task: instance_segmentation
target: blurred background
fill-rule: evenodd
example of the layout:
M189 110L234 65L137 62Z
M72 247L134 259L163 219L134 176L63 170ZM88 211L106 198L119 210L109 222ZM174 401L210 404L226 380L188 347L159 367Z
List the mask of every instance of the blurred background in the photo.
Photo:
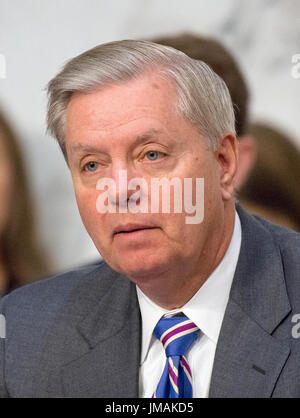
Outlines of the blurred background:
M20 145L31 191L39 245L46 255L50 272L62 271L96 259L99 256L83 227L77 209L70 176L59 147L53 139L45 134L46 95L45 86L67 60L100 43L123 39L148 39L179 34L185 32L210 36L223 43L235 58L247 81L250 94L249 112L251 120L270 124L277 127L290 138L296 148L300 149L300 64L300 0L187 0L0 0L0 108L13 129ZM18 194L13 202L18 206Z

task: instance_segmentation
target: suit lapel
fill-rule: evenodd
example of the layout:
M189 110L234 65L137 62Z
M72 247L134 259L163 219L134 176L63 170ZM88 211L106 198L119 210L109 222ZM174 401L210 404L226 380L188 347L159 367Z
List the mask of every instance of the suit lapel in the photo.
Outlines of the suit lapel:
M211 381L210 397L267 397L271 396L277 379L289 355L289 347L272 336L273 331L291 310L284 282L283 269L280 254L269 231L259 221L245 213L242 209L238 207L242 228L242 244L228 304L225 314L217 346Z
M115 272L103 263L101 269L96 271L92 278L84 278L81 282L80 288L77 288L69 304L70 308L59 330L60 338L67 328L66 321L70 329L70 318L74 318L76 308L82 310L79 314L80 320L74 327L72 341L73 345L68 344L68 355L63 355L69 360L60 368L60 377L52 378L48 390L49 394L54 393L67 397L138 397L138 377L140 353L140 315L135 286L129 280ZM61 382L59 391L57 379Z
M258 324L245 314L241 307L231 300L228 305L217 347L212 377L209 397L228 397L233 398L240 397L245 398L270 397L272 393L278 377L289 355L289 347L278 341L262 329Z

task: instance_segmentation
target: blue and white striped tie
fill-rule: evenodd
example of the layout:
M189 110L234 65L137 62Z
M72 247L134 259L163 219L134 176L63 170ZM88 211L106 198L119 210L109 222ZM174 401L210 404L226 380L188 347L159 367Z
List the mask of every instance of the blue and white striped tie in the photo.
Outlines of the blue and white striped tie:
M191 320L184 316L176 317L163 318L158 322L154 330L155 335L162 343L167 357L165 367L163 373L153 396L159 398L192 398L193 394L192 387L192 374L185 355L188 350L196 339L200 330Z

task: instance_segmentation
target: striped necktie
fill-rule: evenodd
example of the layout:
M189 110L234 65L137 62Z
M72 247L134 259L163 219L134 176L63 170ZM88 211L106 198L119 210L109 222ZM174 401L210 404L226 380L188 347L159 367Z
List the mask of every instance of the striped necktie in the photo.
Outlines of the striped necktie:
M159 398L192 398L193 394L192 389L192 374L185 355L188 350L196 339L200 330L194 323L185 316L164 318L159 320L154 330L155 335L160 340L164 347L167 359L163 373L153 396Z

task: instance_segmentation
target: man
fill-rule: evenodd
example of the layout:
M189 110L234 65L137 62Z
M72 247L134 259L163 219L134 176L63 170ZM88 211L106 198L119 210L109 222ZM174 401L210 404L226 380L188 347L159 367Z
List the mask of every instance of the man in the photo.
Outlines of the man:
M80 214L87 230L105 261L19 289L3 299L1 309L6 321L6 338L1 338L1 395L13 397L241 397L300 396L299 373L299 344L297 338L297 314L300 308L299 273L300 238L298 234L249 215L234 205L234 183L238 162L234 115L229 93L225 84L207 65L171 48L143 41L122 41L101 45L71 60L49 84L48 128L59 142L71 172ZM159 209L153 204L155 184L167 179L178 192L169 198L169 211L163 210L168 195L159 188ZM186 203L189 199L200 206L204 197L204 210L197 222L187 221L192 212Z

